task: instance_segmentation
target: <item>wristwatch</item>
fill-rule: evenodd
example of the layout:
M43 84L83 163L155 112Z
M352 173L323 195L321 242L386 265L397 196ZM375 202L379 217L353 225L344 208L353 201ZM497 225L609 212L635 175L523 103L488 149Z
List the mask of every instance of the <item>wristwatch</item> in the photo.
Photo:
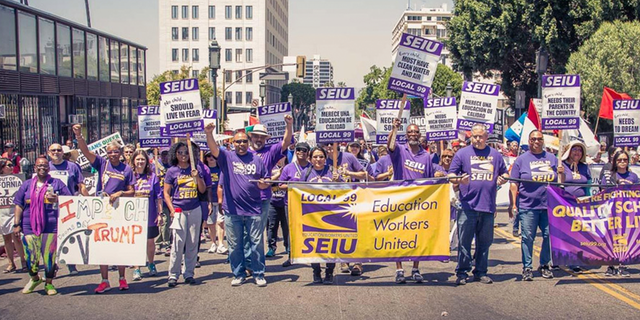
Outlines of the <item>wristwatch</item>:
M20 227L22 225L20 224L13 224L12 228Z

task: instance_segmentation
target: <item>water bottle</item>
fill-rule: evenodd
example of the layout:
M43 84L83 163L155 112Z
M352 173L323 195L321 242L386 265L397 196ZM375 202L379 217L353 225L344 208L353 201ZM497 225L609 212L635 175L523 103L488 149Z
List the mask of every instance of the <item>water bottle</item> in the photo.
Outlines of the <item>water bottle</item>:
M48 185L47 188L46 192L47 196L52 196L54 194L54 190L52 185Z

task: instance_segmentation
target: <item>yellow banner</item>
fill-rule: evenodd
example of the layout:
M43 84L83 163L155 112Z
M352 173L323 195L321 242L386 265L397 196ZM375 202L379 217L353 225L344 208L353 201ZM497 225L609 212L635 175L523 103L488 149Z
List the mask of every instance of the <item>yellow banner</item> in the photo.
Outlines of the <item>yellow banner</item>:
M349 185L289 185L289 223L291 234L291 258L293 263L330 262L351 262L449 260L450 188L448 184L433 184L423 185L394 183L389 185L370 187L356 187Z

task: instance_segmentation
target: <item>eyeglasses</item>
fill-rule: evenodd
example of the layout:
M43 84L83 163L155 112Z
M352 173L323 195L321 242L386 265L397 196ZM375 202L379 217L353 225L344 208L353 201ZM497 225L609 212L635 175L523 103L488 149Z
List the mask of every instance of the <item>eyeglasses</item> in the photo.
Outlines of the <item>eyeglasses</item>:
M454 156L448 155L442 155L442 158L451 158Z
M49 149L50 152L61 152L64 150L60 149Z
M313 159L323 159L326 157L323 155L319 155L317 156L313 156Z
M248 143L248 140L246 139L242 139L238 140L236 140L233 142L239 144Z
M618 161L616 162L627 162L630 160L626 158L620 158L616 160Z
M578 151L582 152L582 148L580 147L573 147L572 149L571 147L571 152Z
M189 154L188 151L177 151L176 153L179 155L187 155Z
M543 138L539 138L533 137L529 139L532 141L542 141L545 139Z
M420 131L418 130L408 130L407 133L420 133Z
M305 148L296 148L296 151L299 152L308 152L309 150Z
M10 163L9 163L4 166L8 167L14 167L14 164Z
M107 154L118 154L121 152L118 150L111 150L113 151L108 151Z

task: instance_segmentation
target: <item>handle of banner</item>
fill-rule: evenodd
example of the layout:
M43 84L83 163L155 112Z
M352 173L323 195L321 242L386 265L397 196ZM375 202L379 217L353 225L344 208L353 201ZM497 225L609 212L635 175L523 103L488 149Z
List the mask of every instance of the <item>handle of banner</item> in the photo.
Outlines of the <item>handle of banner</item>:
M440 140L440 154L441 156L445 148L444 147L444 141L442 140Z
M338 143L336 142L334 142L332 147L333 149L332 162L333 160L333 172L337 172L338 165L337 160L338 162Z
M557 156L558 162L558 166L564 165L562 163L562 156L563 152L562 147L562 130L558 130L558 139L559 139L558 143L559 143ZM561 176L557 175L558 182L560 182L560 177Z
M158 148L154 148L154 158L156 165L154 166L155 170L155 175L158 176L159 174L159 170L158 166L160 165L160 161L158 161Z
M192 134L188 133L186 135L186 141L188 149L190 160L191 171L195 170L196 166L191 143L190 137L191 139L191 135ZM195 178L194 181L195 183Z
M389 138L390 139L389 144L389 146L393 149L395 149L395 147L397 131L393 131ZM397 117L398 119L402 119L402 116L404 109L405 108L401 107L400 106ZM401 106L404 106L407 100L407 94L403 94Z

